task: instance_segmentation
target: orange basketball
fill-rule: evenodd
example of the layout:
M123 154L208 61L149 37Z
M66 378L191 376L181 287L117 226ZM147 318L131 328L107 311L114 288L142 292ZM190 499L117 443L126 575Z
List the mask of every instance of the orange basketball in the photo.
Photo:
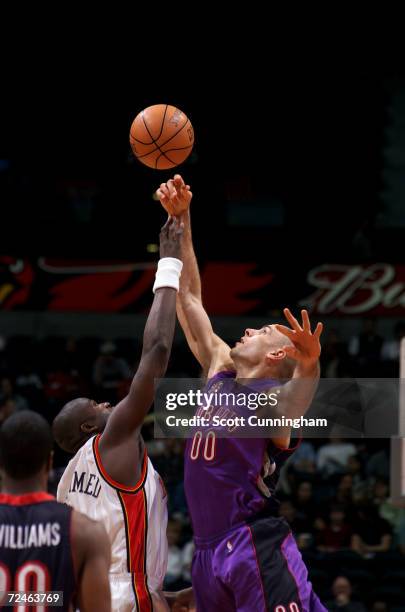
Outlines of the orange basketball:
M152 168L164 170L175 167L183 162L191 153L194 142L194 131L189 119L181 110L173 106L164 104L158 104L146 108L137 115L130 128L130 144L134 154L139 161Z

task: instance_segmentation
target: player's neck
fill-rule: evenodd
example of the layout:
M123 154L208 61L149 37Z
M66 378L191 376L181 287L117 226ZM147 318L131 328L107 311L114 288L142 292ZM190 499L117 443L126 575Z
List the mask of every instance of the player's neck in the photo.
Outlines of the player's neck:
M11 479L5 473L2 483L1 492L5 494L16 495L20 495L37 492L46 491L47 489L46 483L43 478L35 477L27 479L19 480Z
M236 380L243 380L256 379L271 378L268 372L264 371L263 367L261 365L256 367L248 364L241 364L236 364Z

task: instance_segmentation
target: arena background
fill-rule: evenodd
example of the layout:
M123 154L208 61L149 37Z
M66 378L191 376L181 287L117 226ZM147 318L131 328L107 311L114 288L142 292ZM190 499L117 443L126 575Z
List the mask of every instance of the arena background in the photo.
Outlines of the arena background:
M366 52L318 67L297 57L290 64L280 60L287 45L247 52L236 34L211 58L198 40L188 45L195 62L193 70L185 66L181 55L167 53L162 61L146 65L135 31L133 47L119 55L102 29L85 45L74 27L59 40L55 32L48 46L29 45L22 32L5 46L0 123L0 198L1 202L0 313L1 417L27 406L51 419L67 399L89 393L99 400L115 400L125 393L140 354L141 333L149 305L159 229L165 217L152 193L171 173L148 170L134 160L127 139L132 118L144 107L161 102L177 105L191 118L197 139L192 156L179 170L193 188L192 215L196 250L201 267L205 302L217 331L233 343L246 327L280 320L282 308L308 306L314 319L324 321L322 375L326 377L394 377L399 375L399 339L405 335L405 265L403 245L405 234L405 81L398 53ZM285 471L280 486L280 511L292 525L316 590L331 610L405 610L405 508L390 501L390 441L385 439L349 440L343 443L309 439ZM168 589L188 584L193 538L182 487L182 442L153 440L151 423L144 428L151 458L164 478L170 497ZM171 376L197 376L198 372L178 331L169 368ZM353 534L387 550L362 556L352 550ZM51 484L52 491L68 458L57 450Z

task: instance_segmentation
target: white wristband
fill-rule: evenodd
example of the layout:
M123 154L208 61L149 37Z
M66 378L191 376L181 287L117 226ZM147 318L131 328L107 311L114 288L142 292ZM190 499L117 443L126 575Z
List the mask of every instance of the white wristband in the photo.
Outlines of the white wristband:
M183 266L183 262L176 258L170 257L166 257L159 260L153 289L153 293L155 293L157 289L164 287L175 288L178 292L179 288L179 282L181 271Z

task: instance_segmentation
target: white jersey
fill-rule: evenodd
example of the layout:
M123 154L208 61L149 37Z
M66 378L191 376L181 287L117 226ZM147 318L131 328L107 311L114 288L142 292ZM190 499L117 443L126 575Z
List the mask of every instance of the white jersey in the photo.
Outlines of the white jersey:
M123 486L113 480L103 468L98 448L100 435L92 438L80 449L69 463L59 483L57 494L58 501L65 503L93 519L103 522L110 539L112 552L110 572L110 581L112 600L112 611L117 612L161 612L169 609L161 592L167 565L168 548L166 535L167 519L167 501L164 486L147 455L146 450L143 459L141 477L135 487Z

